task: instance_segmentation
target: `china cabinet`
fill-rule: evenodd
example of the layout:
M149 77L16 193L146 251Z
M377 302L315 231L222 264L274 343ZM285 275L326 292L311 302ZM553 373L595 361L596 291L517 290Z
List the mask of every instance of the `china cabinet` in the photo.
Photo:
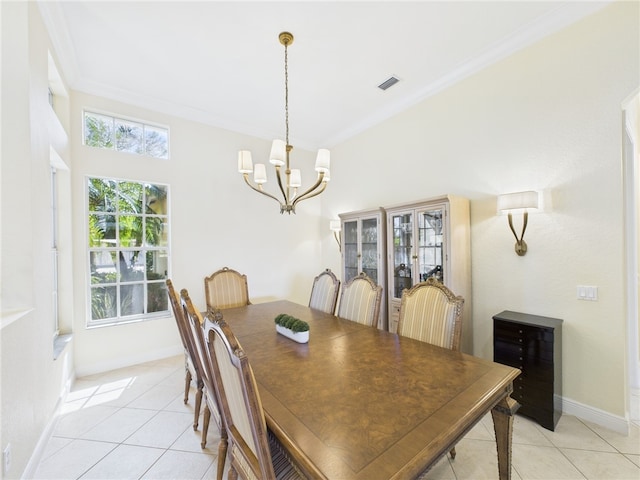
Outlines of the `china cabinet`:
M386 290L386 265L385 244L386 240L385 229L385 211L381 208L339 214L341 221L342 280L343 285L361 272L365 273L377 284L383 286L383 300L381 306L378 328L387 329L387 315L386 302L384 297Z
M455 293L465 299L463 314L462 349L465 353L472 353L470 266L470 238L469 201L464 198L448 195L385 208L387 225L387 280L388 320L390 332L396 332L402 294L403 290L408 288L431 277L435 277Z

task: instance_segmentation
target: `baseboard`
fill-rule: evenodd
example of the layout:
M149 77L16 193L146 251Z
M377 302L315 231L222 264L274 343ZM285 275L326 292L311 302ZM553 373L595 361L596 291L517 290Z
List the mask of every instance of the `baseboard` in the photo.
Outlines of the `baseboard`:
M619 433L623 435L629 435L630 423L628 419L610 413L572 400L565 397L561 397L562 413L575 416L579 418Z
M630 412L630 417L632 422L639 423L640 421L640 389L631 389Z
M179 355L184 353L184 348L180 345L169 347L166 348L129 356L124 357L120 357L103 362L85 365L76 365L76 376L79 377L102 373L113 370L126 367Z
M60 410L65 401L70 389L74 377L72 374L66 382L65 386L58 399L52 415L40 436L36 445L21 477L27 479L34 478L37 469L53 433L59 417Z

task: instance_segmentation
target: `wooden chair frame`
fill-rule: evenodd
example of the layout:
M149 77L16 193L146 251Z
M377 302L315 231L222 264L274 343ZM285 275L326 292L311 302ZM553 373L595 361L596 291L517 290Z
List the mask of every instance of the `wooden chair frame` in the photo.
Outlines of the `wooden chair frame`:
M325 281L325 277L329 277L329 281L332 283L334 291L331 293L330 302L327 309L319 308L324 312L332 314L335 314L340 287L341 282L330 269L326 269L326 270L314 278L309 303L309 307L317 309L317 305L314 307L315 300L318 300L315 297L317 294L320 282Z
M247 305L251 304L249 297L247 276L225 266L225 267L204 278L205 295L207 310L221 309ZM240 299L236 299L237 297L231 300L220 302L216 302L215 299L220 293L215 290L214 284L219 276L234 276L241 286Z
M402 326L404 319L404 314L406 310L406 305L411 299L413 295L425 288L435 288L441 292L446 297L448 304L454 304L455 308L454 326L451 335L451 346L445 345L438 345L456 351L460 351L462 327L462 316L464 304L464 298L460 296L456 296L449 288L434 278L430 278L425 281L417 284L411 288L403 291L399 315L398 328L398 332L402 331Z
M228 325L223 319L220 311L208 311L206 317L206 334L210 363L216 379L215 383L223 417L227 430L230 446L230 464L229 479L234 480L238 478L268 480L302 478L302 474L294 465L275 437L268 431L256 382L246 354ZM236 394L242 395L242 400L229 396L228 385ZM223 363L232 366L234 373L220 367ZM279 467L274 469L275 463Z
M436 289L445 296L448 304L454 305L454 323L449 340L448 345L437 345L456 351L460 351L462 327L462 317L464 302L464 298L460 296L456 296L450 289L432 277L425 281L417 284L409 289L405 289L402 294L397 332L400 333L404 324L404 315L406 311L408 302L410 302L414 295L426 288L429 289ZM456 454L456 450L454 446L450 451L451 458L455 460Z
M380 311L383 290L381 286L377 285L374 281L363 272L354 277L344 284L340 296L340 304L338 308L338 316L344 318L368 325L373 327L377 327ZM354 318L350 318L350 316L345 314L345 309L344 305L345 299L345 294L348 299L351 290L356 284L365 282L375 294L373 309L368 318L363 320Z
M204 323L201 315L194 307L187 290L183 289L180 293L181 301L181 307L188 321L190 329L190 333L197 350L198 359L202 366L205 395L205 408L203 416L203 424L201 442L201 448L205 449L210 420L212 413L219 428L221 440L218 449L217 471L216 480L222 480L228 445L228 437L226 428L220 412L220 402L215 385L214 376L208 358L208 351L203 328Z
M168 295L184 348L185 356L185 384L184 403L188 403L188 398L191 382L193 379L192 369L196 377L196 389L193 429L197 431L203 395L204 384L201 363L193 341L189 326L183 310L180 305L180 298L173 285L172 280L168 279L166 281Z

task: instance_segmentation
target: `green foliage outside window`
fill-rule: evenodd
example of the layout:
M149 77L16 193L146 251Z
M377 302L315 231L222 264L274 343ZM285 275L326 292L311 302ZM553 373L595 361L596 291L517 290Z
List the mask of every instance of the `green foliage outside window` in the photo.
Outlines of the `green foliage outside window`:
M149 314L169 311L165 284L168 266L168 217L167 212L168 186L164 185L102 178L88 178L87 188L88 204L88 235L90 278L91 323L110 323L135 319Z
M157 158L168 158L168 132L166 128L148 125L142 123L90 112L84 112L84 143L88 146L132 153L141 155L145 154Z

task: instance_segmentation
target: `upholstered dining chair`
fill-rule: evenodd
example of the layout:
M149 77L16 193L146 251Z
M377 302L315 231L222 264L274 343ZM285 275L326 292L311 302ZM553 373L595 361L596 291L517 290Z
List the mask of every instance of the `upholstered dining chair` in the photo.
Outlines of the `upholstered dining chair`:
M199 312L195 309L186 289L182 289L180 293L181 307L188 324L191 337L196 348L197 356L203 375L205 405L203 417L203 424L201 442L201 447L203 450L206 446L209 425L212 413L219 429L221 439L218 447L217 480L223 480L223 475L228 443L226 429L220 413L220 403L214 383L214 379L208 358L208 351L204 335L203 320Z
M310 308L316 309L333 315L335 312L340 286L340 281L330 269L327 269L314 278L309 304Z
M460 349L464 300L461 296L457 296L447 287L432 277L403 291L401 301L397 331L398 335L408 337L445 348L457 351ZM455 447L450 450L451 457L455 459L456 453Z
M207 309L222 309L243 306L251 304L248 292L247 276L227 267L224 267L204 279Z
M267 480L300 479L305 478L275 437L267 428L263 409L253 372L247 356L228 325L223 319L222 311L207 311L205 327L210 361L214 376L222 413L229 440L229 454L230 464L229 479L244 479Z
M198 426L204 384L203 380L202 369L192 338L188 322L180 305L180 297L174 288L171 280L167 278L166 282L169 299L177 325L184 349L185 361L185 384L184 403L188 403L188 398L191 382L195 379L197 388L195 399L193 430L197 430Z
M343 285L340 297L340 304L338 310L338 316L353 321L371 326L377 326L379 315L382 296L382 287L378 285L369 277L363 272L351 279Z

